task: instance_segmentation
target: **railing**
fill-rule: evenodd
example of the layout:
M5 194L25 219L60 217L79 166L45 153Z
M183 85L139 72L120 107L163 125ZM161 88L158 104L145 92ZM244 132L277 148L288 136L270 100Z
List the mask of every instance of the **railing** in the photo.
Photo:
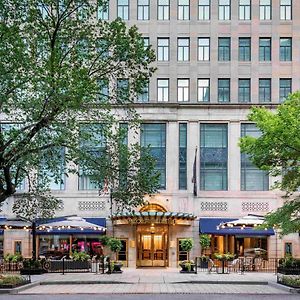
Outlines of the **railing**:
M19 273L21 266L22 268L22 263L18 262L6 262L2 261L1 263L0 261L0 273Z
M212 259L204 260L199 257L195 257L196 272L221 273L235 273L254 272L258 272L277 273L277 269L279 264L279 259L272 259L265 260L261 258L245 257L241 257L234 259L231 261Z

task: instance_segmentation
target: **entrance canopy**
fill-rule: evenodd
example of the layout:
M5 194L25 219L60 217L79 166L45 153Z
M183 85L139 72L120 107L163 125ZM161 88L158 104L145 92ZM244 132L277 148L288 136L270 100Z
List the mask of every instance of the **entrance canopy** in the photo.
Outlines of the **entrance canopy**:
M199 223L199 232L203 234L226 235L252 236L269 236L275 234L273 229L264 229L266 230L257 229L253 226L247 226L239 225L235 226L237 219L231 218L200 218ZM232 226L225 226L225 224L232 224Z
M145 224L149 223L160 224L185 225L191 225L191 221L195 220L196 216L192 214L188 213L175 212L149 211L141 211L137 212L128 213L130 212L119 213L112 215L111 218L114 222L115 225L138 224Z

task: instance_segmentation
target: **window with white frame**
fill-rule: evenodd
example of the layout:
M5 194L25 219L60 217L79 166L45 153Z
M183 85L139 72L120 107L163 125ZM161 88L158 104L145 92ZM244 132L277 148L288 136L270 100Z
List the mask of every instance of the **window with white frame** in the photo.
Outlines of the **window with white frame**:
M209 102L210 100L210 79L198 79L198 101L201 102Z
M169 61L169 38L158 38L157 41L157 60L160 61Z
M178 102L185 102L189 101L189 79L178 79L177 82L177 98Z
M239 0L239 19L242 20L250 20L251 18L251 0Z
M292 0L280 0L280 19L283 20L291 20L292 18Z
M177 56L178 61L189 61L189 48L190 42L189 38L178 38L178 49L177 54L178 52L178 58Z
M108 20L109 18L109 1L108 1L105 3L100 5L99 3L98 8L98 9L97 16L98 14L98 19L104 20Z
M170 18L170 0L157 0L158 2L158 20L169 20Z
M204 38L200 37L202 38L198 38L198 60L201 61L209 61L210 59L210 38Z
M157 79L157 101L160 102L168 102L169 100L169 79Z
M260 0L259 6L260 10L260 20L271 20L272 16L272 0Z
M137 5L137 19L140 20L149 20L149 0L138 0Z
M190 0L178 0L178 20L189 20L190 18Z
M129 20L129 0L117 0L117 17L121 18L123 20Z
M210 0L198 0L198 19L201 20L210 20Z
M231 0L219 0L219 20L230 20L231 18Z

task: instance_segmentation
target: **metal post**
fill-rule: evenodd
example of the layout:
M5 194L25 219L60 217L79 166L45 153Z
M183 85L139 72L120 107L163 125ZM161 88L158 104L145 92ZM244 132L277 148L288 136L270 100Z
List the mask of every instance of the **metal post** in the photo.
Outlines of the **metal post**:
M65 258L64 256L62 260L63 266L63 271L62 275L64 275L65 271Z
M32 258L35 262L37 258L36 247L36 221L34 221L36 220L32 221Z
M113 238L115 236L114 223L112 216L113 218L113 200L112 193L113 191L111 187L110 192L110 211L112 226L112 234Z

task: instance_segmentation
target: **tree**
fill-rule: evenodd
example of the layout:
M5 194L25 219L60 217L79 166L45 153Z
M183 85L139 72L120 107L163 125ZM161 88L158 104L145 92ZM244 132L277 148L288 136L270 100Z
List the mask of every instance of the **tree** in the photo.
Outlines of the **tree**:
M62 182L62 174L71 172L91 177L95 185L100 187L104 181L117 182L120 171L116 163L120 157L126 160L128 178L126 185L131 192L134 188L140 190L129 204L134 206L142 203L141 194L156 191L157 174L154 170L154 162L147 154L140 156L140 149L138 145L119 147L117 141L122 134L119 124L125 122L134 130L139 126L139 117L132 105L137 96L142 90L154 71L150 64L155 60L153 49L144 46L144 42L136 27L128 28L120 19L110 22L95 19L98 5L106 5L100 1L76 0L7 0L0 3L0 109L2 120L0 130L0 204L15 193L18 187L26 179L29 185L28 197L32 200L35 193L40 200L40 195L48 196L50 181ZM129 191L124 198L117 194L115 199L126 204L129 199ZM125 156L115 151L128 152ZM142 171L141 166L151 167Z
M241 150L249 155L252 162L260 168L266 170L273 176L280 176L282 179L276 182L275 187L286 191L284 205L276 211L271 213L266 216L266 226L279 226L282 234L286 234L300 231L300 200L298 191L300 184L300 136L299 132L300 128L300 92L296 92L288 96L285 102L278 106L277 110L274 112L265 108L253 108L249 116L249 120L255 122L262 134L259 138L255 138L248 136L242 138L240 144Z

